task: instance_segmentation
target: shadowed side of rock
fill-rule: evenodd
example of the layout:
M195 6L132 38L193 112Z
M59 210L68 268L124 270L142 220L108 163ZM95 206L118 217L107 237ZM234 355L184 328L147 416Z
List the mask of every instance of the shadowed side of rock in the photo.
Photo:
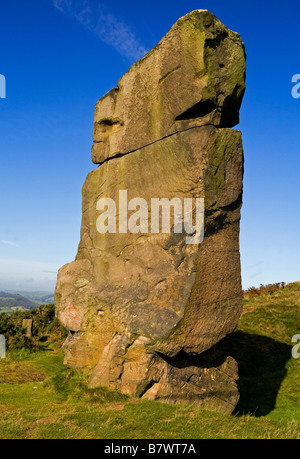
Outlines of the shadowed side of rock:
M245 56L243 44L238 34L230 31L214 16L206 10L197 10L180 19L155 48L133 66L120 80L117 88L112 90L96 104L92 160L101 165L89 174L83 188L83 199L81 239L76 260L59 270L55 299L57 315L62 324L71 331L64 347L66 365L90 372L90 386L95 387L103 385L120 390L128 395L177 403L189 402L231 413L238 401L237 366L229 351L226 338L236 328L242 308L239 243L239 228L243 182L243 153L241 133L231 128L238 122L240 106L245 88ZM101 234L97 225L99 217L99 198L109 198L119 205L115 215L117 228L121 228L121 192L126 191L126 205L137 197L149 204L153 198L171 200L203 199L205 220L204 237L202 244L187 244L186 234L177 232L174 224L169 232L139 231L135 232L115 231ZM149 206L147 223L152 216Z

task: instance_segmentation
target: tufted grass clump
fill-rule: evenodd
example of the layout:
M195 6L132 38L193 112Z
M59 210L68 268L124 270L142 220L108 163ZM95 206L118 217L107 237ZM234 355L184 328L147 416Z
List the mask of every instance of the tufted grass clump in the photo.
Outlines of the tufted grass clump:
M44 381L44 387L52 389L65 400L71 400L75 401L77 400L95 403L100 403L123 402L127 400L127 396L117 391L113 391L105 387L93 388L88 388L88 376L81 372L72 369L64 368L49 378Z

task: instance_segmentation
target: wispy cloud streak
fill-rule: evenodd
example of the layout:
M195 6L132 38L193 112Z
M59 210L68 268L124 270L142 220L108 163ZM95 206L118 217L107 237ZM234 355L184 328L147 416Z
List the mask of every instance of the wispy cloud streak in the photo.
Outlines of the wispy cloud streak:
M114 16L106 11L103 6L98 4L96 5L90 0L53 0L53 4L57 10L74 18L83 26L95 34L105 43L111 46L120 54L125 57L130 61L135 61L141 58L147 53L147 49L141 44L139 40L129 26L120 21Z
M1 240L1 241L3 244L18 248L20 248L20 246L16 243L12 241L5 240Z

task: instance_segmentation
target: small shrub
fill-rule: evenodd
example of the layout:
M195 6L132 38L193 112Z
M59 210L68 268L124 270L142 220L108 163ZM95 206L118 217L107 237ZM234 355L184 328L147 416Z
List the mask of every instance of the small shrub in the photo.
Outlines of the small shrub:
M279 283L265 285L261 284L259 288L253 287L248 288L248 289L243 292L244 296L245 299L254 298L263 295L272 294L279 290L286 288L286 284L283 282Z
M42 305L33 310L22 312L16 312L10 315L3 313L0 314L0 334L5 335L8 350L28 349L33 352L46 347L53 343L60 344L64 341L67 335L66 331L59 323L55 315L55 308L53 304L48 305ZM27 337L23 325L23 319L33 319L32 333L32 337Z

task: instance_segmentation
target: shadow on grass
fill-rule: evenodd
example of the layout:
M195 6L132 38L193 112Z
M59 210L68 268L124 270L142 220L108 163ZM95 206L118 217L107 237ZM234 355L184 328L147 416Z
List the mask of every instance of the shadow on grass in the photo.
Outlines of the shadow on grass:
M260 335L250 334L239 331L232 336L232 354L238 363L239 367L239 378L238 386L240 394L240 400L235 410L234 414L238 415L249 414L256 417L264 416L270 413L275 408L277 396L282 383L287 373L286 366L287 362L291 359L291 346Z

